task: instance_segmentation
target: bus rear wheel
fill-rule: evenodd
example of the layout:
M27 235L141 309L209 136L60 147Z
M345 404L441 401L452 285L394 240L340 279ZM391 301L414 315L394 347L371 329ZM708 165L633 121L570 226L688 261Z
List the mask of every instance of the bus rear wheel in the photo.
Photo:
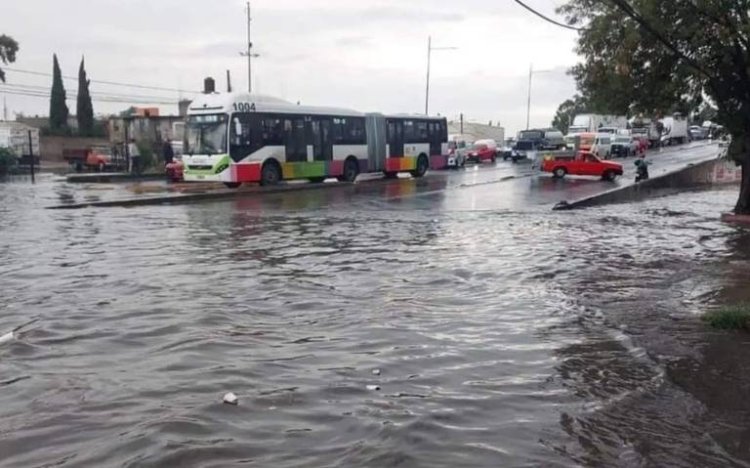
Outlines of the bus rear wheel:
M274 185L278 184L281 179L281 171L279 165L274 161L269 161L264 164L261 173L261 185L265 186Z
M224 184L227 188L234 189L240 187L241 183L239 182L224 182Z
M353 159L351 158L346 160L342 176L338 176L338 180L342 182L354 182L356 179L359 173L358 163Z
M429 161L425 155L420 155L417 161L417 165L415 170L411 171L411 175L416 178L420 178L424 176L428 169L429 165Z

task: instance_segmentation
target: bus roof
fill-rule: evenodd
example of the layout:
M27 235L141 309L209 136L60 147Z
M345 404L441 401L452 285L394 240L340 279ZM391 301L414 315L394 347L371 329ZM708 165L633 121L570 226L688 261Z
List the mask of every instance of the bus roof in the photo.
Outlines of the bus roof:
M190 103L188 115L215 113L231 113L235 111L235 104L248 104L254 106L252 112L285 113L316 115L355 116L363 117L364 113L348 109L329 107L305 106L299 105L277 98L269 96L244 93L213 93L201 95Z
M400 113L398 114L384 114L383 116L386 118L410 119L417 120L442 120L446 118L444 117L433 116L429 116L422 114L416 114Z

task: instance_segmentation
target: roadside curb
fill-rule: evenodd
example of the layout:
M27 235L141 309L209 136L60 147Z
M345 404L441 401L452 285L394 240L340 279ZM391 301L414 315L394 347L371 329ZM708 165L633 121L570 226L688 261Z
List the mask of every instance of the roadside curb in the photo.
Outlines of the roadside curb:
M713 171L715 164L725 162L717 156L717 157L652 177L648 180L619 187L591 196L572 201L561 201L551 209L555 211L569 210L607 204L618 203L643 199L650 195L662 196L679 192L685 189L714 184L710 176Z
M69 183L101 183L124 182L150 181L155 180L166 180L166 175L162 173L158 174L142 174L137 176L127 173L83 173L79 174L65 174L66 181Z
M248 196L253 196L277 193L313 190L320 190L351 185L353 183L338 182L334 183L306 184L285 185L273 187L266 187L254 186L244 190L228 189L220 189L216 191L173 195L162 195L158 196L86 202L49 206L45 209L54 210L68 210L92 207L124 207L183 204L195 202L228 200Z

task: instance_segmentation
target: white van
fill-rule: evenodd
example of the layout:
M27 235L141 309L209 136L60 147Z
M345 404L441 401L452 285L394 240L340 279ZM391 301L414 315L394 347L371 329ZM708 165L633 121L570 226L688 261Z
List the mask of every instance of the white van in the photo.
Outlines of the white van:
M615 135L608 133L597 133L591 148L591 153L602 159L608 159L611 154L611 148Z
M466 161L466 155L473 142L468 139L465 135L459 134L451 134L448 139L448 148L449 152L448 156L447 167L458 168L465 166Z

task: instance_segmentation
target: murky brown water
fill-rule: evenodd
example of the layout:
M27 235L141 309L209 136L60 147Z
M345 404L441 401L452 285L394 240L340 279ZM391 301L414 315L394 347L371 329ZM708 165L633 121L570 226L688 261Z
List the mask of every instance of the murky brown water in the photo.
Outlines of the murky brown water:
M558 214L542 207L513 210L461 210L454 197L472 197L471 189L447 193L438 188L401 180L364 193L347 188L198 205L59 212L40 209L70 195L70 189L47 180L33 190L26 184L0 184L0 334L34 317L41 318L10 344L0 345L0 466L415 466L742 466L749 460L744 428L730 412L715 410L689 385L712 341L694 315L713 302L725 284L727 268L747 260L744 233L718 223L718 212L733 203L734 191L691 193L644 203ZM226 406L219 401L227 390L239 394L240 406Z

